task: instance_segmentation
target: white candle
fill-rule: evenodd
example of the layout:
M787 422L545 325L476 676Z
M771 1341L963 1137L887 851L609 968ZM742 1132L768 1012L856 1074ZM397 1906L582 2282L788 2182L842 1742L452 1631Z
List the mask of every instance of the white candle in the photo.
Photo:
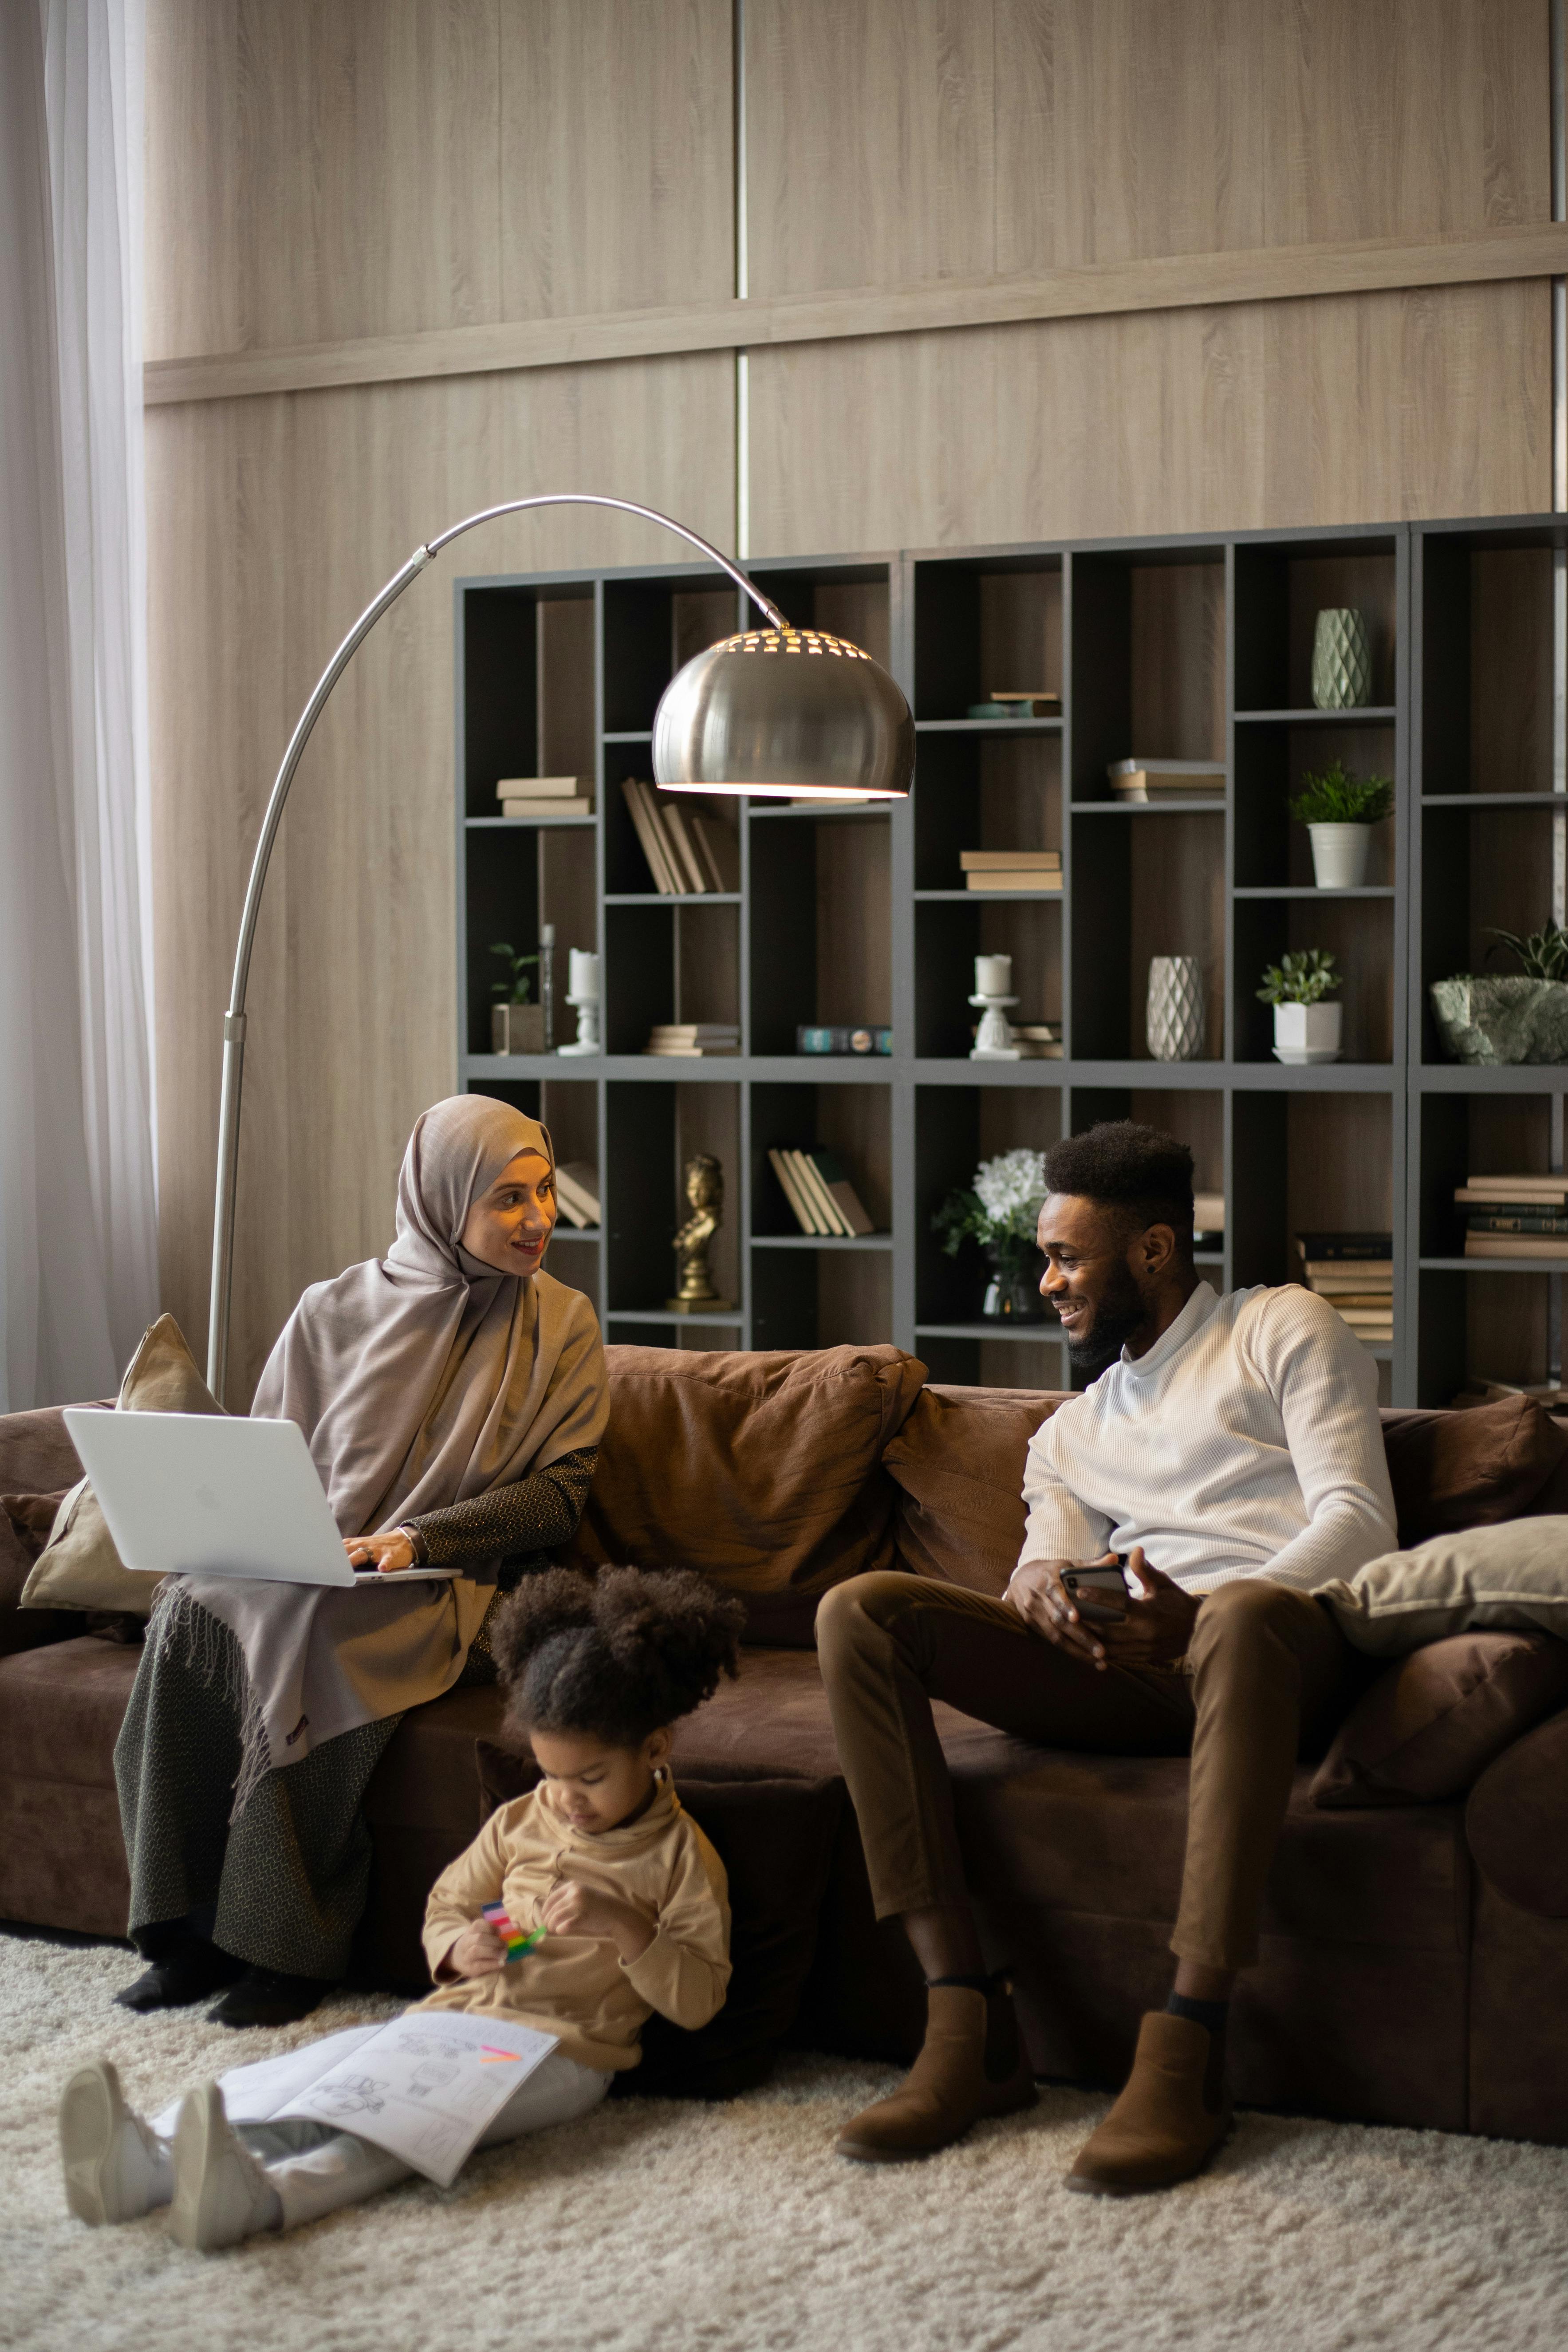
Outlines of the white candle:
M599 960L597 954L574 948L570 951L570 995L573 1000L585 999L597 1002L599 995Z
M1012 958L1007 955L982 955L976 957L974 962L974 992L981 996L1003 997L1012 993Z

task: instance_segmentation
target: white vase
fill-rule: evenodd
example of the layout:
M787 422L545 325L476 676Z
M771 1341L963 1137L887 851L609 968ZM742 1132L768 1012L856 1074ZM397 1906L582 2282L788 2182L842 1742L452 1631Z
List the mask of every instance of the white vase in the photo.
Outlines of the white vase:
M1320 889L1358 887L1364 883L1370 847L1371 827L1367 824L1337 823L1309 824L1316 885Z
M1192 956L1152 957L1150 961L1146 1012L1146 1041L1150 1055L1165 1063L1202 1058L1205 1050L1205 1021L1201 960Z
M1331 1062L1340 1057L1343 1007L1340 1004L1321 1002L1312 1004L1284 1003L1274 1007L1275 1057L1283 1063L1300 1066Z

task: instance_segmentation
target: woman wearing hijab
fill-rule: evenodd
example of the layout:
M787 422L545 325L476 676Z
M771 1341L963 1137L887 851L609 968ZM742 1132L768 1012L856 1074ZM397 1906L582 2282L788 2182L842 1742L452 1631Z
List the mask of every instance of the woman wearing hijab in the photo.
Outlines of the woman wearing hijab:
M295 1420L304 1432L353 1565L384 1570L456 1566L456 1577L342 1589L169 1577L161 1588L114 1760L132 1883L131 1935L150 1967L116 1998L136 2010L187 2005L226 1985L211 2017L232 2025L284 2022L307 2014L344 1971L369 1884L370 1838L360 1810L367 1785L404 1713L465 1682L494 1680L485 1626L498 1598L571 1540L582 1512L609 1410L603 1345L592 1305L542 1269L555 1215L552 1149L547 1129L499 1101L472 1095L443 1100L417 1120L399 1173L395 1241L387 1254L306 1291L277 1342L256 1392L255 1415Z

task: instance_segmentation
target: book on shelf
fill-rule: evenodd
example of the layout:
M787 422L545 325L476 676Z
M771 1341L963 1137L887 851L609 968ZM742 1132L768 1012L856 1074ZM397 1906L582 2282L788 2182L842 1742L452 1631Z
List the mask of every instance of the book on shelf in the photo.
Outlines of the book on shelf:
M1568 1200L1568 1173L1539 1173L1481 1175L1471 1173L1463 1186L1456 1189L1455 1198L1458 1202L1501 1201L1561 1202Z
M517 777L500 780L494 789L499 801L515 798L557 801L573 799L583 794L592 795L594 786L592 778L572 776Z
M1342 1261L1303 1261L1301 1271L1308 1286L1326 1296L1355 1295L1372 1287L1391 1291L1393 1277L1392 1259L1384 1261L1369 1260L1347 1264Z
M644 1054L677 1057L702 1057L706 1055L731 1055L740 1052L740 1031L738 1025L711 1024L670 1024L653 1026Z
M892 1032L889 1026L800 1025L796 1029L796 1054L810 1055L890 1055L892 1051Z
M966 873L1007 870L1037 869L1043 872L1060 872L1063 856L1059 850L992 850L979 849L960 851L960 868Z
M862 1238L877 1231L837 1156L814 1146L807 1150L796 1148L771 1148L767 1156L802 1232L816 1237Z
M1194 1236L1224 1234L1226 1223L1226 1206L1223 1192L1194 1192Z
M990 689L989 698L994 702L1007 705L1030 705L1034 715L1050 715L1060 710L1062 698L1058 690L1042 689Z
M597 1226L601 1220L598 1170L593 1163L580 1160L557 1165L555 1180L556 1199L561 1212L574 1226L582 1229Z
M1347 1263L1359 1263L1364 1272L1365 1262L1374 1261L1392 1276L1392 1233L1302 1233L1295 1235L1295 1247L1310 1266L1334 1266Z
M500 814L507 819L537 820L562 817L584 817L593 815L594 803L591 796L562 799L508 797L500 802Z
M964 887L971 892L1026 891L1037 893L1059 894L1063 887L1063 877L1059 869L1017 868L967 872Z
M622 793L658 895L679 897L709 895L737 889L739 878L739 842L729 827L715 818L700 816L683 808L675 797L660 795L647 780L625 779Z
M1467 1258L1535 1258L1568 1261L1568 1235L1562 1236L1468 1232L1464 1254Z
M966 716L971 719L1014 719L1034 717L1056 717L1061 714L1061 696L1054 690L994 690L985 700L966 706Z
M1205 799L1226 795L1226 769L1210 761L1130 758L1110 763L1106 772L1113 793L1120 799L1143 803L1154 800Z
M1568 1211L1558 1211L1549 1207L1511 1209L1500 1206L1497 1211L1471 1212L1466 1219L1468 1233L1518 1233L1568 1235Z

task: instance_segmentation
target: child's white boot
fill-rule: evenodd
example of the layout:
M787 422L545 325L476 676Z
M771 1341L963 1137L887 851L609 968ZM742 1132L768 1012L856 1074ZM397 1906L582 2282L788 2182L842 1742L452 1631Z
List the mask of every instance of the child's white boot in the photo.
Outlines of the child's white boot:
M189 2094L181 2105L174 2143L174 2188L169 2223L171 2233L183 2246L206 2251L227 2247L260 2231L278 2229L282 2218L280 2200L264 2171L227 2123L219 2087L211 2082L203 2090Z
M71 2076L61 2096L58 2121L66 2197L71 2213L90 2225L130 2221L169 2201L174 2178L169 2148L124 2101L115 2066L100 2058Z

